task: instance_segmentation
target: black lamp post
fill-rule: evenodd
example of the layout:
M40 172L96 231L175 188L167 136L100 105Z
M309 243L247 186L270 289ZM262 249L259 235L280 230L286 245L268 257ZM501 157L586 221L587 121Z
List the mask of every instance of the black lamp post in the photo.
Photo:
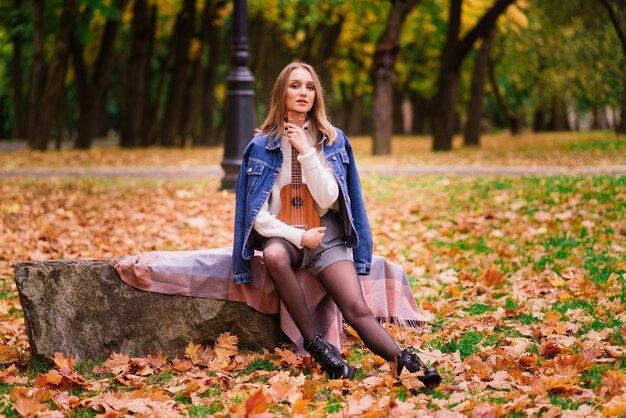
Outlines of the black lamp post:
M221 189L232 190L236 188L237 177L241 166L241 157L246 146L252 137L255 129L254 96L253 84L254 78L248 67L249 59L248 32L247 5L246 0L234 0L232 39L231 70L227 78L226 122L224 156L221 164L225 172L221 184Z

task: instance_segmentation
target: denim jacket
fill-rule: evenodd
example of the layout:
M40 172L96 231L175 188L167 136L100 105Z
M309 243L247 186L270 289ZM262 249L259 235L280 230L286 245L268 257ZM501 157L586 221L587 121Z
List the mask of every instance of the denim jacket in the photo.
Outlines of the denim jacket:
M234 233L234 244L232 258L234 280L236 284L251 283L250 261L254 254L254 250L261 250L260 240L253 227L257 214L269 196L281 168L283 156L280 147L280 135L270 137L266 134L259 134L253 138L244 151L236 189L236 203ZM353 249L353 257L358 275L369 275L372 257L372 236L362 196L361 186L351 146L346 136L341 130L337 129L337 138L332 145L327 145L326 140L323 141L323 151L336 177L340 190L340 210L343 216L344 236L347 246Z

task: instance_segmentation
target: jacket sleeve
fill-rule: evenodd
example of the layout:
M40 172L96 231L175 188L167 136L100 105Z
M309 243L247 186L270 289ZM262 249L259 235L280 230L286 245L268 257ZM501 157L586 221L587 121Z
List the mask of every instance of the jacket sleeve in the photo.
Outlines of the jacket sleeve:
M242 157L241 167L239 173L237 181L236 190L235 219L234 224L234 240L232 258L232 262L233 274L236 280L240 277L245 281L249 281L247 278L251 277L249 261L244 259L243 253L245 234L245 227L247 219L248 195L246 174L248 157L253 143L250 143L246 148Z
M360 179L351 145L344 134L345 142L345 148L349 158L347 177L348 192L350 199L350 203L354 224L359 240L358 246L353 249L353 257L358 275L369 275L371 266L373 242L370 226L365 208L365 204L363 199Z
M315 201L322 210L327 210L332 207L339 197L339 188L333 171L329 164L325 161L325 157L319 155L314 147L310 151L304 154L300 154L297 158L301 164L304 178L311 193Z
M274 237L280 237L286 239L298 248L302 249L303 247L301 243L305 231L294 227L283 222L275 216L270 214L268 201L266 201L261 208L257 215L254 225L254 230L262 236L267 238Z

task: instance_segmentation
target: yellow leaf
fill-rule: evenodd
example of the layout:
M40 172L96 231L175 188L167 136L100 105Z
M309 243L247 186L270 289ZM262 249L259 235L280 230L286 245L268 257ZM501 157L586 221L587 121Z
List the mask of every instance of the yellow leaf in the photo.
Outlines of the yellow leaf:
M214 349L214 353L216 357L224 359L234 356L238 353L238 347L237 349L238 340L237 336L231 335L228 331L219 336L216 342Z
M558 311L550 311L546 314L545 318L545 322L558 322L561 320L562 316Z

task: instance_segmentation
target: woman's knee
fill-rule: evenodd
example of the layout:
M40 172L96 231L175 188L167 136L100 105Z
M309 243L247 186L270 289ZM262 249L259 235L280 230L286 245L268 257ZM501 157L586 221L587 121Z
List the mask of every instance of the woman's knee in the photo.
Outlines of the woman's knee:
M357 323L364 319L368 319L373 318L373 315L366 303L362 300L351 304L346 310L348 312L342 312L343 316L349 324Z
M263 256L264 262L268 269L273 270L271 269L290 267L290 257L288 251L283 247L279 245L269 245L263 249Z

